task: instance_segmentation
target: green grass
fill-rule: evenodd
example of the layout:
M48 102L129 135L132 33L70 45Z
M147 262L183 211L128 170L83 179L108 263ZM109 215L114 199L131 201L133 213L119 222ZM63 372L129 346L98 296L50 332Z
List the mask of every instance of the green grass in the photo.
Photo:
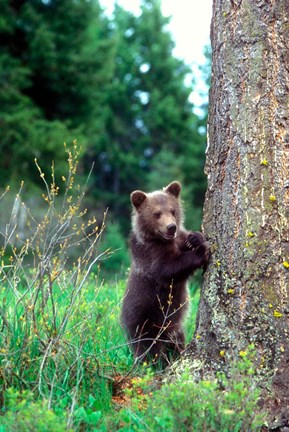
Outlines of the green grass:
M3 285L0 294L2 324L0 358L0 388L2 404L2 413L8 426L1 430L13 430L12 424L15 417L15 428L20 427L19 418L15 413L25 413L28 423L36 423L32 413L39 411L42 421L44 406L51 414L51 418L57 417L74 430L92 430L98 425L105 425L110 417L115 415L116 406L112 402L113 382L121 376L143 375L146 370L135 366L122 329L119 322L121 302L125 288L125 280L118 283L100 284L96 275L91 275L87 281L70 311L65 329L61 331L63 320L67 315L75 288L58 283L53 286L50 298L44 305L41 292L38 301L35 305L35 292L20 285L14 291L7 285ZM193 332L198 301L198 292L194 287L190 313L186 322L186 331L188 340Z
M36 310L32 308L33 294L18 287L17 296L6 285L2 288L0 296L2 306L3 327L0 338L1 342L0 357L0 383L2 392L9 388L32 391L36 396L47 400L48 406L69 411L73 408L70 424L77 422L83 409L91 408L105 412L111 408L111 384L116 374L126 373L132 368L133 360L129 352L119 321L119 309L125 283L110 285L102 285L99 289L95 278L91 277L76 301L69 315L65 329L61 331L61 326L71 303L70 288L62 290L56 285L53 294L53 306L50 300L42 308L41 301ZM21 294L23 299L19 301Z

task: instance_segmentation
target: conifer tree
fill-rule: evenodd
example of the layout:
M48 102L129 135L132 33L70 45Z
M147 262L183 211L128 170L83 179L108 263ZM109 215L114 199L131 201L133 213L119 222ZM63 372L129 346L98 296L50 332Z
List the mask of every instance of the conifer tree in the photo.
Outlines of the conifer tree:
M0 113L1 117L0 138L1 153L5 155L0 162L0 172L5 179L15 176L36 177L34 169L30 169L35 157L41 158L43 169L49 168L53 159L58 159L57 168L63 156L63 142L77 138L85 148L94 135L101 133L104 90L112 72L111 53L111 43L107 37L107 21L102 15L98 2L55 0L44 2L40 0L24 1L1 0L0 43L0 77L2 90L0 94Z
M199 119L193 113L193 106L188 100L193 86L185 86L185 79L191 69L182 61L173 56L174 40L167 29L168 19L162 15L160 0L146 0L141 2L141 13L138 17L116 5L114 17L114 35L116 43L115 60L115 70L110 89L108 101L109 110L106 126L106 135L102 143L102 151L97 155L90 149L97 161L96 181L106 193L105 199L112 211L127 220L129 204L129 194L133 188L154 189L162 186L173 179L178 178L188 185L198 181L202 186L195 189L201 199L196 200L191 196L196 185L187 190L187 198L202 204L205 187L203 172L205 141L204 135L198 133ZM185 160L193 162L184 169ZM195 172L201 177L196 179Z

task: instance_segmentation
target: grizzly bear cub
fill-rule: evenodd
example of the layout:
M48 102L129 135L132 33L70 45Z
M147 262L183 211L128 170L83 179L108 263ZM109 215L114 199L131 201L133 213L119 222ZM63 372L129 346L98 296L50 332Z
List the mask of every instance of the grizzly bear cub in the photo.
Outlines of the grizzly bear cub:
M186 283L190 275L197 269L206 265L209 258L209 249L204 236L198 232L187 232L182 225L183 214L180 200L181 184L175 180L161 191L157 191L147 194L141 191L134 191L131 195L131 201L133 206L132 229L130 244L132 259L131 270L123 303L121 317L122 323L128 335L135 358L144 361L150 360L154 362L159 360L163 363L168 363L170 358L181 352L184 348L184 335L181 322L188 307L188 296Z

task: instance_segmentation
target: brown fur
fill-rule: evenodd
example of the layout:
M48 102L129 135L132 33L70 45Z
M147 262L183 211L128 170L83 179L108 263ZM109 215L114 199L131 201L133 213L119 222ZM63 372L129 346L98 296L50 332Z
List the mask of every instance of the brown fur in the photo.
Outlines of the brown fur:
M134 354L137 359L146 360L150 358L168 361L169 352L176 354L184 349L184 335L182 327L182 321L188 306L188 297L186 283L190 275L197 269L207 264L209 257L209 249L204 237L200 232L192 233L185 230L182 225L183 217L181 203L179 198L181 187L180 182L171 182L164 190L146 194L141 191L134 191L131 195L131 201L133 206L132 229L130 240L132 259L131 270L122 307L122 322L128 334Z

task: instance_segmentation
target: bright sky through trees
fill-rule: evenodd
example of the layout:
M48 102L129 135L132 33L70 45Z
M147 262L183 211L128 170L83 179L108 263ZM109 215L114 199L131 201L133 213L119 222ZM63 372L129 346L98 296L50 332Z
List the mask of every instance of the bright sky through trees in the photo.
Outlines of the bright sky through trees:
M212 10L212 0L202 0L202 2L195 0L162 0L162 10L164 15L172 17L169 27L175 41L176 45L174 53L177 57L184 60L192 69L196 84L195 88L191 95L190 100L195 106L196 113L202 113L198 109L204 102L204 94L206 94L207 89L202 79L199 68L206 60L203 54L204 46L210 43L209 34L210 36L210 25ZM140 0L100 0L101 4L109 14L113 12L114 4L117 3L126 9L136 13L140 13Z
M162 8L164 16L171 16L171 22L169 27L176 42L175 55L183 59L190 64L194 62L199 63L203 62L203 46L209 43L210 24L212 5L212 0L202 0L201 2L196 0L162 0ZM139 10L140 0L119 0L116 2L126 9L137 13ZM100 3L109 13L113 11L114 0L101 0Z

